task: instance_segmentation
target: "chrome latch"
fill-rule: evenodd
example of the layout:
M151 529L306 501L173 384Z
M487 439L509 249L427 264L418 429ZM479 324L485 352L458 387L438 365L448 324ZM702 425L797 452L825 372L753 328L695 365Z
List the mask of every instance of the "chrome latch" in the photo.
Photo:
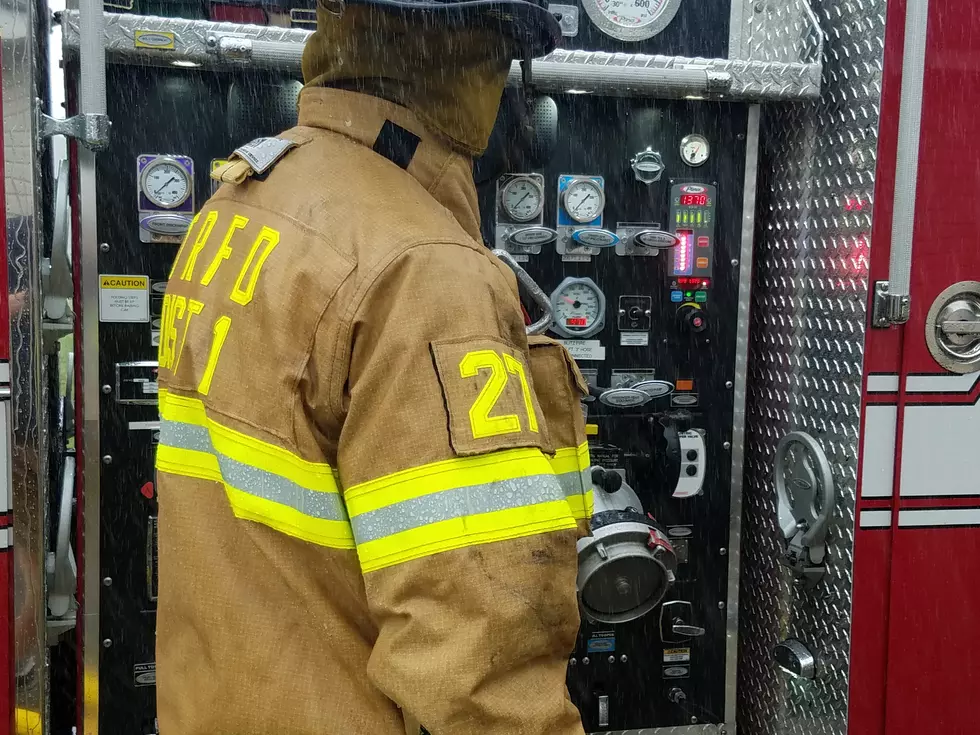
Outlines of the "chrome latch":
M806 587L813 587L825 575L826 537L830 522L835 512L836 496L833 475L825 454L817 441L804 432L790 432L777 445L774 467L774 481L777 493L778 520L784 539L784 550L780 561L805 580Z
M943 367L952 372L962 374L973 372L980 369L980 281L963 281L947 288L936 298L926 317L925 334L927 345L934 359Z
M36 100L37 122L38 135L41 141L45 140L56 135L60 135L77 140L81 144L94 151L99 151L107 149L110 141L111 121L107 115L90 113L79 114L69 118L54 118L42 112L40 100Z
M909 319L910 313L910 296L906 294L893 294L889 292L890 285L888 281L877 281L874 285L874 290L872 306L872 328L885 328L906 323Z

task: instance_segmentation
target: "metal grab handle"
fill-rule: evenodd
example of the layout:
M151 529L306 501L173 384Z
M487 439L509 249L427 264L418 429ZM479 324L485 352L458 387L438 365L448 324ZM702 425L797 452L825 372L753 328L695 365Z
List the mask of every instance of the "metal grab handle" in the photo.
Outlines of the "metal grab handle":
M929 0L907 0L902 71L895 187L891 234L891 247L887 282L875 283L875 305L872 324L879 328L907 322L910 314L910 284L912 264L918 169L922 114L922 94L925 64L927 28L929 15Z
M59 512L56 536L55 551L49 554L48 561L49 584L48 609L52 616L58 618L65 616L72 607L77 579L77 574L74 557L70 541L70 534L72 526L72 503L74 495L75 477L75 457L68 454L65 458L59 504Z
M493 249L492 253L509 267L515 274L519 283L526 289L533 300L542 309L544 316L526 328L527 335L537 335L546 332L553 322L553 311L550 300L544 292L525 270L517 262L509 252L501 249Z

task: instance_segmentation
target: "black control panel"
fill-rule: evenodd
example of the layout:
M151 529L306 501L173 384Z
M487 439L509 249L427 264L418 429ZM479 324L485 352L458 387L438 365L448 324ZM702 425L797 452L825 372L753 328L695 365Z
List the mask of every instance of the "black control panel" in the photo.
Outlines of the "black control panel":
M557 305L553 336L563 339L592 385L595 399L587 404L592 462L620 475L636 494L661 546L668 544L678 563L662 600L639 619L613 624L585 620L569 662L568 687L589 732L722 722L725 705L726 635L734 375L748 107L703 101L642 101L571 94L553 98L559 119L555 147L544 166L511 151L477 167L484 242L498 247L498 213L509 229L538 228L504 244ZM283 99L295 99L295 80L143 67L108 66L108 112L113 121L112 147L98 157L100 274L119 277L104 284L99 363L101 394L102 502L100 640L112 642L100 650L100 731L153 734L155 717L156 503L153 464L158 428L155 369L162 289L177 249L177 220L148 224L140 216L140 187L149 187L149 199L171 212L190 186L197 210L211 193L211 165L251 138L276 133L290 124ZM693 134L710 144L710 154L690 163L681 143ZM141 227L158 226L157 236L140 238Z

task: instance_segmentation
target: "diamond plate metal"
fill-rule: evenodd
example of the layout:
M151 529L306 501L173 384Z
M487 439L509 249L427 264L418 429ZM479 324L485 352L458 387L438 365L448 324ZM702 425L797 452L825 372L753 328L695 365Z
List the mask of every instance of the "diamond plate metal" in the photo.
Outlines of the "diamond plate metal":
M752 58L712 59L594 51L571 51L558 49L534 62L531 73L538 91L560 92L570 88L586 88L602 94L661 97L707 96L737 100L788 100L817 98L820 92L821 74L818 51L823 38L815 18L808 15L805 0L790 0L800 5L795 15L787 11L771 14L779 20L766 27L765 34L753 26L747 40L770 38ZM302 50L310 30L115 13L105 13L106 54L109 62L168 66L176 60L194 63L207 70L271 69L300 78ZM174 48L140 48L135 42L136 31L160 31L174 34ZM78 12L69 10L62 14L65 47L76 52L79 41ZM515 86L521 80L520 65L514 62L508 81ZM795 52L810 54L806 57L792 56ZM780 40L785 37L795 39L786 43Z
M813 7L825 32L823 94L819 102L764 108L756 243L748 390L740 616L738 731L752 735L842 735L846 733L854 520L862 367L885 12L885 0L818 0ZM806 591L778 561L782 546L771 474L777 441L791 429L809 432L820 442L830 462L837 486L837 516L828 535L828 574L814 590ZM817 657L818 673L814 681L795 680L778 670L772 660L773 645L790 636L805 642ZM759 42L756 47L762 54L783 54L778 45Z

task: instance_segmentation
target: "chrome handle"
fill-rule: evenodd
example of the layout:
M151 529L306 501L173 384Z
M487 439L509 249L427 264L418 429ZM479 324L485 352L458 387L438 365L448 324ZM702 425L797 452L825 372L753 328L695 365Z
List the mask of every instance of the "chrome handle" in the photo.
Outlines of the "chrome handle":
M678 617L673 624L671 629L674 634L690 637L699 637L705 634L705 628L693 625L685 624Z
M541 308L544 313L540 319L526 328L527 335L537 335L546 332L553 322L553 311L550 300L544 292L525 270L517 262L509 252L501 249L495 249L491 252L507 265L515 274L519 283L524 286L535 303Z
M980 321L954 320L946 320L940 323L940 329L945 333L949 335L963 335L980 334Z

